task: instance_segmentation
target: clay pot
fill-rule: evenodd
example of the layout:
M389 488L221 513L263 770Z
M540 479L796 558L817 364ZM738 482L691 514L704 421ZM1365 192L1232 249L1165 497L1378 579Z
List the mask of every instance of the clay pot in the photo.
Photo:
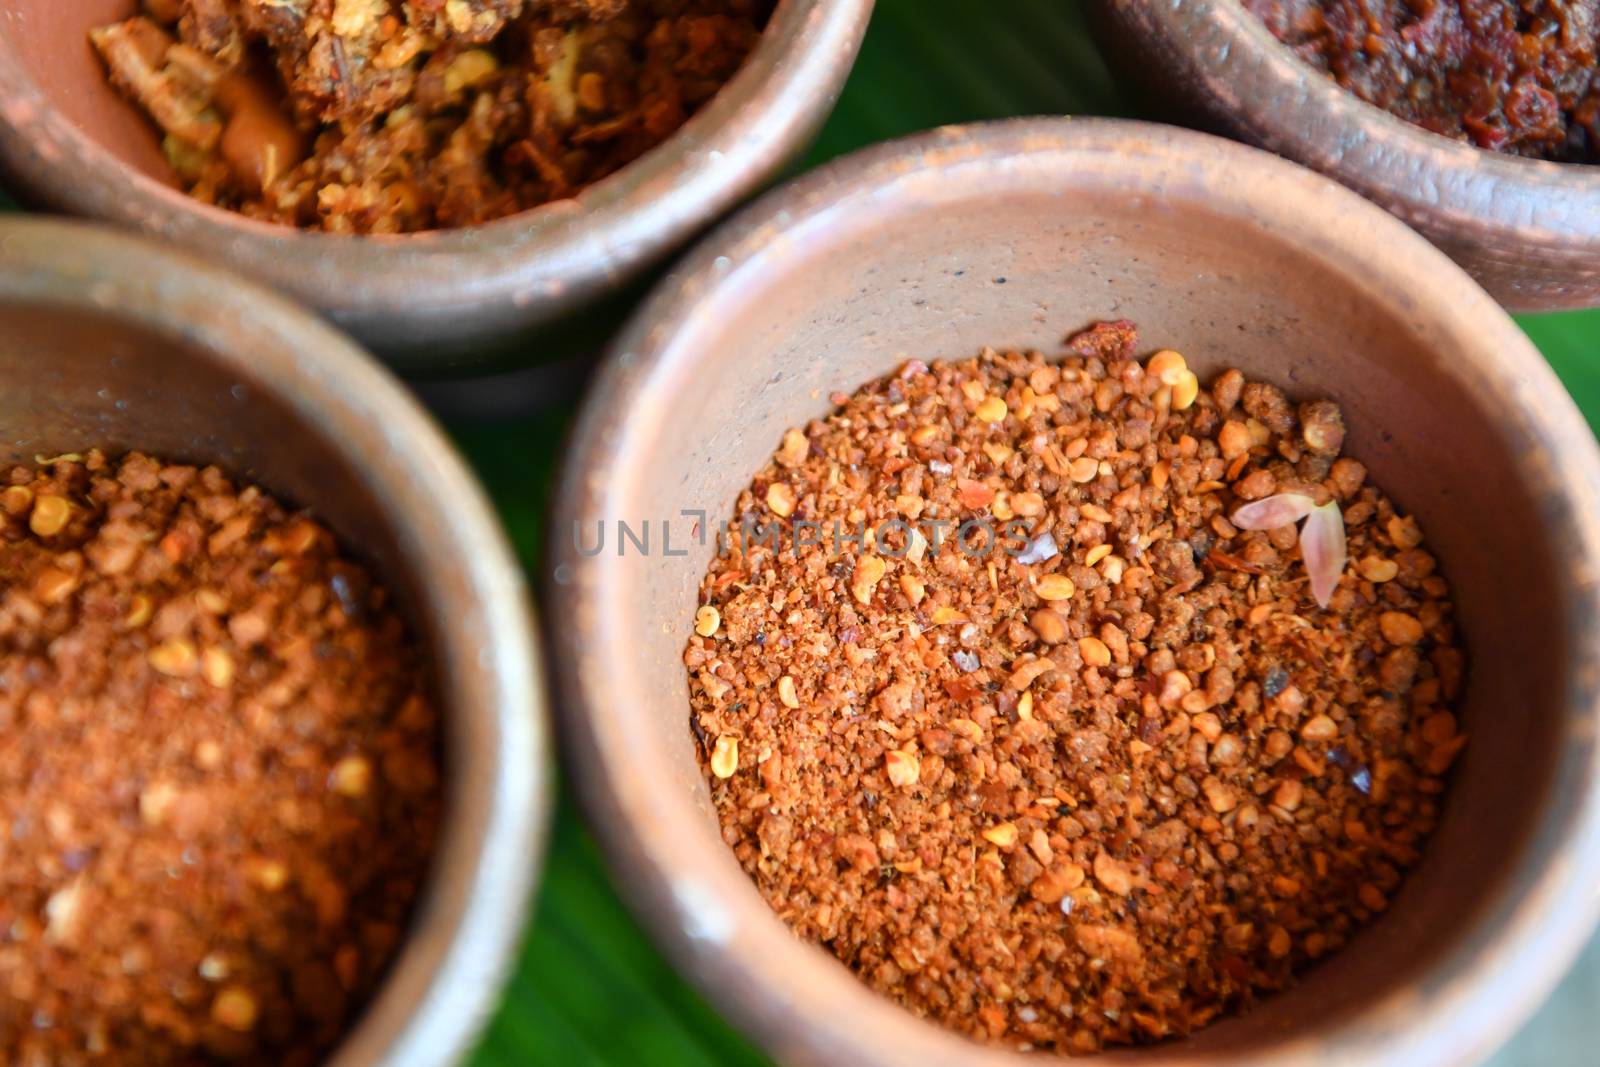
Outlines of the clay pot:
M618 290L765 182L804 147L833 106L858 49L873 0L784 0L742 71L665 144L577 196L482 226L394 237L361 237L302 232L261 223L196 202L176 188L153 125L111 87L86 35L89 29L136 13L137 0L13 0L0 9L0 166L19 195L44 206L132 227L249 274L320 310L408 373L459 373L487 362L547 360L581 346L579 312Z
M764 903L722 839L696 759L682 655L715 539L695 533L726 528L736 498L790 428L826 414L832 391L849 391L913 358L968 358L985 345L1059 352L1066 335L1098 319L1137 321L1143 351L1177 347L1206 380L1227 366L1281 385L1295 398L1337 397L1351 426L1346 449L1421 523L1456 590L1471 669L1462 718L1470 737L1437 833L1389 912L1291 990L1190 1038L1116 1056L1115 1063L1244 1067L1438 1067L1468 1063L1507 1036L1554 985L1593 929L1600 900L1600 452L1551 370L1499 306L1441 253L1374 205L1306 170L1250 148L1174 128L1093 120L1028 120L939 131L848 156L767 197L721 229L668 277L616 343L577 425L550 529L549 634L573 776L628 899L681 971L782 1063L1038 1064L967 1042L877 996L823 950L798 941ZM617 550L617 521L651 524L651 551ZM609 523L605 551L592 550L598 521Z
M1320 171L1384 207L1422 233L1470 273L1505 306L1517 312L1600 307L1600 167L1533 160L1492 153L1429 132L1366 103L1296 57L1236 0L1093 0L1090 16L1111 62L1159 115L1202 126L1268 149Z
M475 478L431 420L370 358L320 321L259 286L148 242L75 223L0 219L0 466L97 446L111 453L134 449L197 463L216 463L319 515L403 600L435 667L445 720L446 807L434 868L407 939L381 988L328 1067L444 1067L463 1058L491 1009L517 950L542 852L549 812L546 710L541 666L519 566Z

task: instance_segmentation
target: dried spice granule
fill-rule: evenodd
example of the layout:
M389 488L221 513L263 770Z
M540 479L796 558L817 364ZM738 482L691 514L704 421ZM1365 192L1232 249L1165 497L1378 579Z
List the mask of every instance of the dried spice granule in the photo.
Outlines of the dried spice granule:
M1134 326L1116 321L1071 337L1066 359L986 351L977 360L907 366L837 402L834 414L786 434L779 451L738 499L730 532L701 587L703 625L686 645L692 720L724 838L773 908L801 937L826 947L873 987L921 1015L993 1043L1076 1052L1185 1034L1284 986L1385 909L1436 822L1448 768L1465 743L1452 712L1464 673L1448 588L1413 519L1402 514L1343 450L1344 415L1325 399L1295 406L1276 388L1227 370L1202 389L1177 352L1137 362ZM1242 531L1228 519L1240 506L1281 492L1337 504L1350 556L1323 610L1313 597L1294 525ZM772 485L782 483L795 520L871 532L861 543L759 532ZM884 522L987 521L998 544L965 552ZM1007 543L1007 522L1022 518L1029 532Z
M162 129L164 152L185 189L195 198L274 223L344 233L396 233L480 224L574 195L663 142L731 78L757 43L773 0L143 0L143 15L90 32L112 82Z
M330 532L254 487L239 488L217 469L168 464L134 453L114 463L93 452L0 473L0 951L0 1061L22 1067L231 1064L307 1067L332 1048L374 988L397 948L428 865L439 819L440 773L436 708L405 627L383 588L341 554Z

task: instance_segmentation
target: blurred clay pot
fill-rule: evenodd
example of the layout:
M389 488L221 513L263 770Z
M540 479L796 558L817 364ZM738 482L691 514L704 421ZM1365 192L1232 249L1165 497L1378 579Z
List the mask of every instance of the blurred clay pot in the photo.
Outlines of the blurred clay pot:
M1426 131L1358 98L1297 57L1236 0L1092 0L1089 13L1111 61L1157 112L1238 138L1314 168L1381 205L1415 228L1474 276L1501 303L1515 312L1600 307L1600 166L1555 163L1493 153Z
M445 1067L463 1058L492 1009L517 951L535 882L549 814L546 713L542 671L520 569L484 494L449 442L411 397L363 352L317 319L261 287L143 240L78 224L12 218L0 224L0 466L97 446L112 454L135 449L180 461L216 464L312 511L376 571L402 601L434 668L444 716L446 806L432 872L390 972L328 1067Z
M873 0L781 0L759 44L735 78L665 143L574 197L480 226L389 237L335 235L270 225L200 203L181 192L161 152L155 125L111 87L86 35L90 29L135 14L138 0L9 0L0 10L0 166L18 195L43 206L141 230L264 281L324 313L407 373L444 374L473 369L488 361L539 361L561 355L584 340L578 313L633 279L768 180L807 144L832 107L856 56Z

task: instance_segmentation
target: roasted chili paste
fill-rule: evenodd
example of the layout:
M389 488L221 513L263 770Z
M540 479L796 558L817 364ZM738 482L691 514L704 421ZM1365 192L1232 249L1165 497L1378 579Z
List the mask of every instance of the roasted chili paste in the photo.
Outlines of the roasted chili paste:
M144 15L90 33L114 83L162 128L166 156L192 196L266 221L345 233L393 233L482 223L572 195L643 154L673 133L731 77L754 47L772 0L146 0Z
M1600 163L1600 71L1597 67L1597 39L1600 35L1600 0L1241 0L1281 40L1293 48L1298 55L1365 100L1429 130L1497 152L1572 163Z

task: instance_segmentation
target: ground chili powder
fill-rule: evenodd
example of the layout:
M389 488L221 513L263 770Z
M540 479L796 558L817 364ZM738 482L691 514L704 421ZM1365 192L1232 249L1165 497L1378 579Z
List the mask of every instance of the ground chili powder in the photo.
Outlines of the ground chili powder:
M436 708L405 627L381 585L342 555L329 531L252 486L241 488L217 469L168 464L134 453L114 463L94 452L7 471L0 488L0 1061L17 1066L235 1064L297 1067L314 1063L337 1041L395 953L428 864L439 818L440 782Z
M1133 325L1117 321L1072 337L1065 360L989 351L964 363L910 364L835 402L833 414L789 434L737 503L726 544L709 568L685 656L694 733L724 838L779 917L910 1010L985 1041L1074 1052L1183 1035L1284 986L1385 909L1437 819L1447 770L1466 741L1451 710L1464 676L1448 588L1417 527L1342 452L1344 415L1326 399L1294 406L1277 388L1225 371L1204 389L1176 352L1138 362ZM1229 520L1240 506L1288 492L1338 504L1351 559L1323 609L1312 596L1295 526L1244 532ZM850 529L946 521L944 549L895 527L836 553L829 534L770 539L760 524L804 521ZM958 549L947 530L977 518L998 530L986 556L979 535ZM1029 528L1020 556L1000 551L1011 519Z

